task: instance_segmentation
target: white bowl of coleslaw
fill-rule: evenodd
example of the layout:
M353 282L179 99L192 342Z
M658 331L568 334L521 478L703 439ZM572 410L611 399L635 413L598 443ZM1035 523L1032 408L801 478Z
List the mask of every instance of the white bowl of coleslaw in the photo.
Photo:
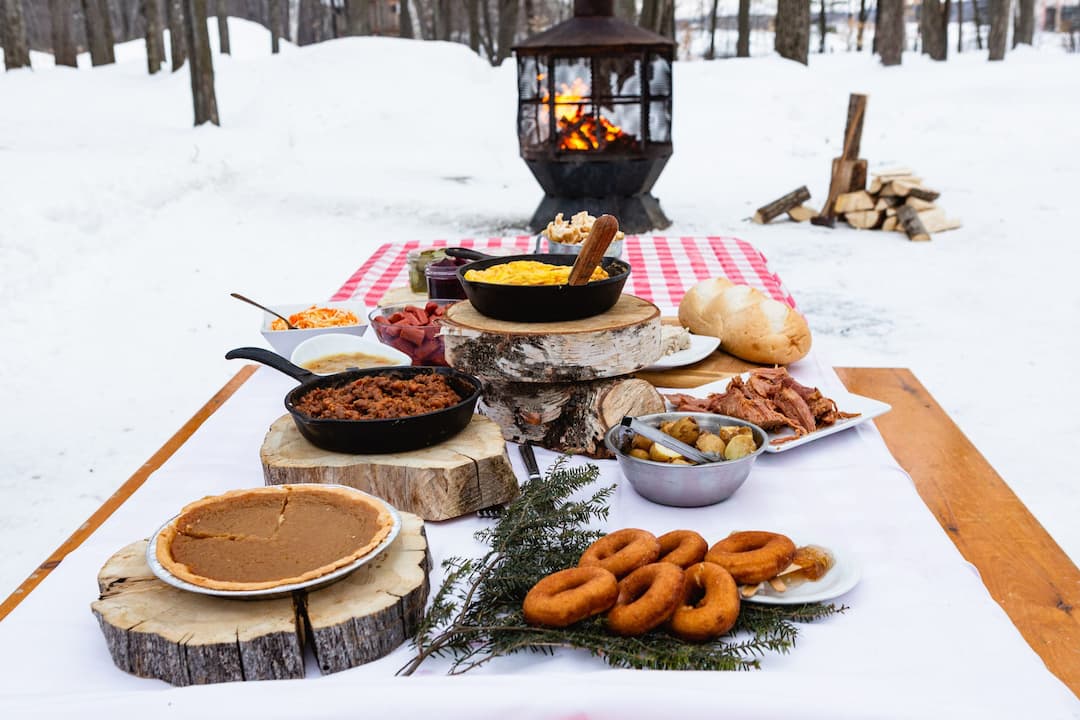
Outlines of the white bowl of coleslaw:
M299 328L294 330L276 328L284 324L273 315L264 312L261 330L263 336L273 349L282 356L288 358L300 343L310 338L329 333L340 333L361 336L367 331L367 317L368 309L362 303L354 301L282 304L269 305Z

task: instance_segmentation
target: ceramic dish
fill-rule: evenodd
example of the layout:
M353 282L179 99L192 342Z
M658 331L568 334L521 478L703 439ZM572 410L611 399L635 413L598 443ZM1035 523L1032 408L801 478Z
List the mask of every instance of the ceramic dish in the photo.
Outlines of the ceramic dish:
M345 486L327 484L326 487L342 487L361 494L383 505L389 513L393 523L387 536L372 551L353 562L319 577L303 582L286 584L258 590L222 590L207 588L189 583L171 574L157 559L157 545L163 530L176 516L168 520L159 527L150 538L146 551L146 560L152 573L163 582L181 590L206 595L226 598L260 600L287 596L298 590L314 590L328 585L345 577L376 558L389 547L401 530L401 519L396 509L379 498Z
M815 431L797 439L778 445L773 445L772 440L791 436L793 431L786 428L779 432L768 432L769 441L764 450L768 453L779 453L786 452L831 435L851 428L873 419L891 410L891 405L874 399L840 390L831 390L823 393L835 401L839 410L844 412L859 413L856 417L839 420L832 425ZM692 388L675 390L674 392L704 398L711 394L725 392L731 378ZM749 377L749 373L744 373L740 376L745 382Z
M806 581L781 593L775 591L768 583L764 583L753 597L741 598L743 602L751 603L781 605L829 601L844 595L856 586L861 576L860 566L855 558L847 553L839 551L832 547L824 546L834 556L835 564L825 576L816 581Z
M307 364L332 355L358 353L371 356L371 363L363 367L411 365L412 359L409 355L388 345L355 335L340 333L330 333L310 338L300 343L292 353L290 360L293 364L306 368ZM320 375L334 374L329 372L312 371ZM375 362L380 359L384 362Z
M665 370L684 366L696 363L706 358L719 347L720 339L713 336L697 335L690 333L691 344L690 348L662 357L655 363L644 369L651 371Z
M359 325L290 330L271 330L271 323L276 319L273 315L264 312L261 327L262 335L275 351L285 357L289 357L299 344L307 339L321 335L333 333L361 336L367 331L367 309L361 302L351 301L337 301L294 304L268 305L286 317L312 307L312 306L341 309L350 311L358 317Z

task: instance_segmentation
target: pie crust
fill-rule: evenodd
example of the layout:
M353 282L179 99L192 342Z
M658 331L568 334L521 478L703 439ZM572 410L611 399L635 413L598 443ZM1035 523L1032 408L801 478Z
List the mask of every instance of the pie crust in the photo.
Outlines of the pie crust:
M235 490L190 503L162 529L156 545L156 558L171 575L194 585L211 589L241 591L267 589L316 579L353 562L373 551L389 534L395 521L383 502L349 488L306 484Z

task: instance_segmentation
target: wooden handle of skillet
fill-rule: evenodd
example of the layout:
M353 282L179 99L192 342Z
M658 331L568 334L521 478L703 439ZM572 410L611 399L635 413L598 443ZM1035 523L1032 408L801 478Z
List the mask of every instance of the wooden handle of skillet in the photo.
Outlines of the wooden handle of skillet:
M605 252L618 232L619 226L617 219L611 215L605 214L596 219L592 227L589 235L585 241L570 273L568 284L572 286L587 284L594 270L603 257Z

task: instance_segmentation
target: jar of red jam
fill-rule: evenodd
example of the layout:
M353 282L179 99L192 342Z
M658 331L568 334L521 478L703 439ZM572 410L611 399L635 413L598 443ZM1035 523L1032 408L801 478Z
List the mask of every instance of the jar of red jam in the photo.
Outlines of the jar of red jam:
M425 274L427 282L428 298L433 299L465 299L466 295L463 287L457 275L458 268L468 263L468 261L460 258L446 257L444 259L428 264L425 269Z

